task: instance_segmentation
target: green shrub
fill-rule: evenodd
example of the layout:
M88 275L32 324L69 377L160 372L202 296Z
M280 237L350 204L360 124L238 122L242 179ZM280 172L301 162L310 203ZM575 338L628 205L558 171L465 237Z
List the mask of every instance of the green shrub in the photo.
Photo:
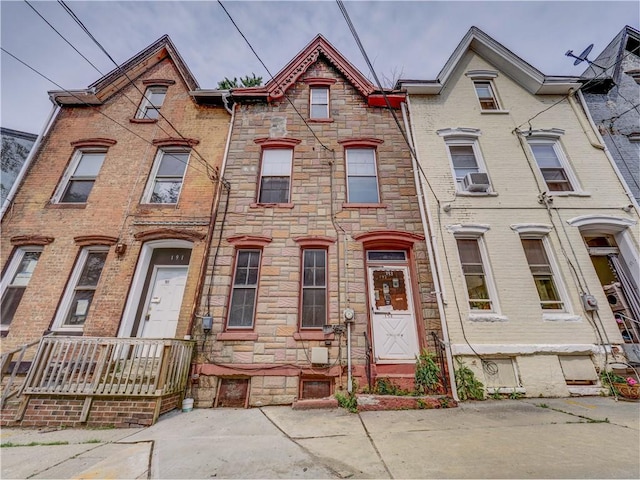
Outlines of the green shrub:
M344 392L336 392L334 397L338 400L338 405L352 413L357 413L358 411L357 397L356 397L355 393L351 392L352 393Z
M415 389L418 394L438 393L442 386L440 380L440 368L435 359L435 355L430 353L424 348L420 355L416 358L415 381Z
M455 378L457 389L459 399L463 401L468 399L483 400L484 398L484 385L480 381L476 379L473 371L463 364L460 359L456 358L459 367L455 371Z

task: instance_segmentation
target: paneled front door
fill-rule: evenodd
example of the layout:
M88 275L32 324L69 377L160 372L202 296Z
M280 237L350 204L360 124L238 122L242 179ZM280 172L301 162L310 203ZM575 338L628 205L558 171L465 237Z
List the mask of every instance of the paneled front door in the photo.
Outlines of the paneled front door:
M146 314L143 321L141 337L150 338L174 338L186 283L188 266L155 266L155 268L145 306Z
M412 300L410 276L408 266L369 266L368 271L369 291L372 310L372 331L374 351L374 356L376 363L413 363L419 352L414 306Z

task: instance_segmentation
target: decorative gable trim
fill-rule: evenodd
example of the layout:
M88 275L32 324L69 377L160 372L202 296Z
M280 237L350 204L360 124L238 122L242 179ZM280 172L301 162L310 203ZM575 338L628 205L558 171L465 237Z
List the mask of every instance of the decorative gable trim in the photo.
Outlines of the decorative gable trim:
M234 97L265 97L269 102L283 97L286 91L295 84L298 80L321 56L342 74L347 80L363 97L367 97L375 91L373 84L361 73L336 49L321 35L317 35L312 41L277 74L262 87L241 88L233 89L232 93Z
M336 83L337 81L336 79L330 78L313 77L309 77L305 79L304 78L303 82L311 86L330 86Z

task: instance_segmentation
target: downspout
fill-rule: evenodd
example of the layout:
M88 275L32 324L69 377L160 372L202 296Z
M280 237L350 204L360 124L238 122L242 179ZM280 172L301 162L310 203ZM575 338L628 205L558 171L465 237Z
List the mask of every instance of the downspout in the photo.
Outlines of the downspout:
M640 216L640 207L627 184L610 152L593 119L587 106L586 108L587 103L581 90L577 90L578 98L584 108L581 109L586 116L590 126L600 144L598 145L591 142L592 146L603 150L622 186L631 203L635 209L638 216ZM580 117L578 107L575 103L575 99L570 94L569 101L579 119Z
M455 380L455 373L449 335L446 320L444 308L445 298L444 300L443 282L440 278L441 270L440 260L436 246L436 241L435 234L431 234L430 231L434 231L434 226L430 209L423 192L422 183L419 174L418 161L417 157L419 152L415 149L413 124L409 124L406 109L410 102L410 96L406 95L407 103L403 102L401 106L404 124L408 139L411 144L411 150L412 164L416 189L422 224L424 230L430 263L432 266L435 274L432 275L441 324L447 362L447 366L449 370L449 379L452 395L455 401L459 401Z
M34 158L35 158L44 138L48 133L60 110L60 106L54 103L43 127L34 144L30 150L28 155L4 202L3 202L0 213L0 222L4 217L4 215L11 204L17 193L26 174L29 169Z
M227 101L228 93L223 98L225 108L231 115L230 126L229 126L221 168L218 174L218 186L216 196L213 200L211 211L210 223L207 234L207 246L204 253L201 268L201 273L196 290L197 294L196 302L193 305L190 323L187 331L188 335L192 335L193 326L196 316L196 312L199 307L202 300L202 292L206 275L206 267L213 237L213 233L215 226L215 219L217 216L224 185L224 172L226 164L235 117L235 102L231 108L227 108ZM213 266L212 269L212 276L211 281L213 281Z

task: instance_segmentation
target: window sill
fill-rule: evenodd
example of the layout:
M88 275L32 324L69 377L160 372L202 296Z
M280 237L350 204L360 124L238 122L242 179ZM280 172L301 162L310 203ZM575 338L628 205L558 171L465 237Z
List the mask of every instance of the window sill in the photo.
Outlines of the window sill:
M310 118L306 120L309 123L333 123L335 119L331 118Z
M45 207L47 208L58 209L85 209L87 205L86 203L50 203Z
M352 209L375 208L383 208L385 209L389 207L385 204L381 203L348 203L348 202L342 204L342 208L347 209Z
M333 340L335 336L333 333L325 335L321 330L316 331L302 331L293 333L293 338L298 341L303 340L320 340L318 341L327 340Z
M582 317L578 315L571 314L567 313L543 313L542 317L543 321L550 321L573 322L578 322L582 321Z
M568 192L562 191L549 191L546 193L550 196L559 197L589 197L592 195L588 192L582 191L572 191Z
M470 313L467 320L474 322L486 322L490 323L497 322L508 322L508 317L494 313Z
M489 192L478 192L460 191L456 191L456 196L465 197L497 197L499 194L496 192L491 191Z
M83 334L82 327L79 328L81 329L71 329L59 328L52 330L52 335L57 336L82 336Z
M229 331L225 332L221 332L216 335L216 341L223 341L225 340L230 341L238 340L236 341L254 341L258 339L258 334L252 331L244 332L234 332Z
M294 205L293 203L252 203L251 205L250 203L250 208L276 208L291 209L295 206Z
M141 207L148 208L161 208L166 207L177 208L178 203L146 203L142 202L138 205Z
M130 123L143 124L153 124L158 122L158 119L138 118L133 118L129 119Z
M501 110L481 110L480 113L483 114L509 114L510 112L509 110L505 110L499 109Z

